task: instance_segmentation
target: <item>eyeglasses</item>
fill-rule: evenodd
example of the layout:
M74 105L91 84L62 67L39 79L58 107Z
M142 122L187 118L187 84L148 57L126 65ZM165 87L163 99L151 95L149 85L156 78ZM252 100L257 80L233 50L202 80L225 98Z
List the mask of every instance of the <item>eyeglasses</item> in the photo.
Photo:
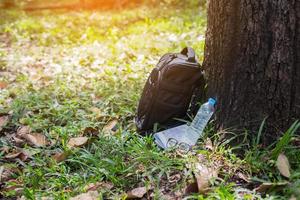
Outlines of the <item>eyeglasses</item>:
M180 142L180 143L175 139L174 138L170 138L167 143L167 145L166 143L167 148L178 148L181 152L188 153L186 152L190 151L191 147L190 145L184 142Z

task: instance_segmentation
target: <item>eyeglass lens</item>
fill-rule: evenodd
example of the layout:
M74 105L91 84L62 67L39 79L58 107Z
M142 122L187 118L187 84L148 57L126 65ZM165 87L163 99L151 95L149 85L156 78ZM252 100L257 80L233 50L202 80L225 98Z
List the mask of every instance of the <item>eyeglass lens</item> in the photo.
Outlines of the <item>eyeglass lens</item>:
M175 147L178 143L178 141L176 139L172 138L170 138L167 143L167 147L170 148L171 148Z

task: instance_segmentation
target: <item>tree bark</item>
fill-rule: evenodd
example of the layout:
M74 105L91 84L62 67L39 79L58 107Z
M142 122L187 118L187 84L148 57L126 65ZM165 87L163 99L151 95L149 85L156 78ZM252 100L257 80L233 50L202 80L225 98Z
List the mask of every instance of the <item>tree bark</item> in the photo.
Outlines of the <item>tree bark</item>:
M300 114L300 27L300 0L295 0L210 0L208 3L208 25L206 35L205 56L203 65L206 71L208 83L208 96L217 98L218 102L216 117L217 124L222 128L232 128L252 130L253 134L266 116L267 118L267 126L269 131L265 136L268 142L272 141L291 125L292 122L299 118Z

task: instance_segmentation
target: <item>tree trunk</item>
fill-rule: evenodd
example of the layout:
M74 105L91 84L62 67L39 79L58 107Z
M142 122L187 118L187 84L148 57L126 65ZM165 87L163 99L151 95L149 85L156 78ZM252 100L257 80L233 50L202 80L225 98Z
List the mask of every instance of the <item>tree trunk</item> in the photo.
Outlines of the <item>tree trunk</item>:
M294 120L299 119L300 113L300 12L300 0L282 0L278 1L270 0L210 0L208 3L208 25L206 35L206 39L204 65L206 71L208 83L208 96L217 97L218 103L216 117L217 125L224 128L237 128L240 130L245 128L249 130L256 131L264 118L267 117L268 134L265 136L269 142L276 138L282 131L289 127Z

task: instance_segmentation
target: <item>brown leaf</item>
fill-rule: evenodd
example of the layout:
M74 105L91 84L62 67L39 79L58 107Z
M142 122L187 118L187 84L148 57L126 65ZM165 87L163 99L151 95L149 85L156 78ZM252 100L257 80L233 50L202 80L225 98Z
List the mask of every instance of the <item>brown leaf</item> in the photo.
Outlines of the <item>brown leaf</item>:
M184 195L184 193L182 193L186 190L182 190L185 188L183 188L180 190L181 189L174 191L174 195L171 196L174 196L173 200L174 198L179 200L180 198L181 200Z
M95 104L102 100L104 98L98 95L92 94L91 95L91 99L92 97L93 104Z
M16 146L20 146L24 144L25 142L25 141L17 137L13 136L12 138L14 141L16 145Z
M17 133L18 136L22 136L24 134L29 134L31 132L31 128L28 126L22 126L18 128Z
M127 196L126 200L127 199L142 198L147 192L147 191L146 187L140 187L136 188L128 192L127 191Z
M88 138L86 137L77 137L75 138L71 138L68 143L67 145L69 148L74 147L80 147L86 144L88 140Z
M139 168L136 170L136 173L141 173L145 172L145 166L144 165L140 163L137 167Z
M17 150L13 151L14 152L8 154L4 156L5 159L9 159L9 160L18 158L22 161L24 161L28 159L29 155L28 153L22 150Z
M21 153L22 152L14 152L10 153L4 156L6 157L3 158L9 159L13 159L18 157Z
M107 125L104 126L102 131L106 133L115 132L115 129L118 122L117 120L112 120L114 121L110 121Z
M72 200L97 200L99 196L98 192L96 191L89 191L89 192L81 194L75 197L69 199Z
M176 183L181 179L181 175L179 174L175 174L173 175L168 178L168 182L171 183Z
M8 85L8 83L1 81L0 82L0 89L5 89Z
M215 178L219 175L218 174L217 170L211 167L209 167L203 164L197 163L196 165L196 169L194 173L195 173L196 180L199 192L199 193L204 194L206 193L209 188L210 184L210 180L213 178Z
M256 192L260 192L261 193L265 192L271 188L272 187L272 183L262 183L262 184L258 186L258 187L254 189Z
M159 197L162 199L167 200L171 200L178 199L180 198L177 198L169 194L163 194Z
M210 138L207 138L205 142L205 148L209 150L213 151L214 147L213 149L213 144Z
M36 146L39 147L46 146L47 144L46 138L45 135L37 133L33 133L31 134L22 134L21 137L22 138L24 139L31 144Z
M1 116L0 119L0 132L2 130L5 125L6 127L7 122L8 124L9 117L7 116Z
M1 191L6 191L4 192L13 191L18 195L23 191L23 185L19 180L15 179L10 179L12 180L7 181L4 187L4 188L1 189Z
M0 169L0 183L3 182L5 182L11 179L12 179L14 174L20 171L19 169L15 167L13 168L9 168L5 166L1 166Z
M97 128L91 127L86 127L82 132L83 135L97 135L99 131L98 130Z
M66 160L69 155L69 153L67 152L60 152L56 153L56 154L52 156L52 160L53 159L58 163L63 161Z
M98 118L102 116L103 116L103 115L100 109L96 107L91 107L89 110Z
M5 154L9 152L10 148L8 146L4 146L0 148L1 153L5 153Z
M250 182L249 178L244 174L240 172L238 172L237 175L238 177L248 183Z
M272 188L276 188L280 187L285 186L289 183L287 182L282 182L274 183L266 182L264 183L263 183L258 187L254 189L257 192L263 193L266 192Z
M288 159L282 152L281 155L280 153L277 159L276 164L276 165L281 174L285 177L289 178L290 176L290 167Z
M101 188L101 189L105 189L109 190L113 188L113 184L108 182L97 182L95 183L91 183L85 186L85 190L88 191L95 191Z

